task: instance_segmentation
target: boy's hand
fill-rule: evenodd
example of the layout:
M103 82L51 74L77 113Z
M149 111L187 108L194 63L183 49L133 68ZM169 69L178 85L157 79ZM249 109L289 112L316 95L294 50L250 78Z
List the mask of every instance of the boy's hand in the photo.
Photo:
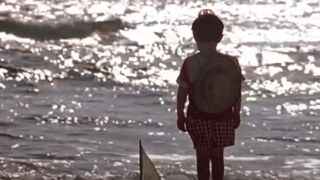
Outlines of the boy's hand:
M241 117L240 119L240 115L238 112L234 118L234 128L237 129L240 125Z
M179 116L177 121L177 125L178 129L184 132L186 131L186 120L185 116Z

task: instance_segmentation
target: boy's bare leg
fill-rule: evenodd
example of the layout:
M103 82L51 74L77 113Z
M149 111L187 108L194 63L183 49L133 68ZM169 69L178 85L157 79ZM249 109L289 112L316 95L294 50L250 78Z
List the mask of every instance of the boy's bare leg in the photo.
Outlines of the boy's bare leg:
M224 158L223 147L219 147L212 150L210 155L212 171L212 180L223 180L224 174Z
M196 149L197 159L197 169L198 179L201 180L209 180L209 177L210 173L209 168L210 154L209 150L201 149Z

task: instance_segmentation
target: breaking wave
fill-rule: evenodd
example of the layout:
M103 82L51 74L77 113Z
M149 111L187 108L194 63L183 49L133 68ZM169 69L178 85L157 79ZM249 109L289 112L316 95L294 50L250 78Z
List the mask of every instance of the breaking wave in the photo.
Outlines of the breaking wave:
M47 23L23 22L17 21L10 19L0 19L0 31L15 35L21 37L29 38L37 40L65 39L72 38L84 38L90 35L95 32L104 34L117 31L128 26L120 19L116 18L117 19L112 19L104 21L98 22L93 22L79 21L68 23L51 23L53 24Z

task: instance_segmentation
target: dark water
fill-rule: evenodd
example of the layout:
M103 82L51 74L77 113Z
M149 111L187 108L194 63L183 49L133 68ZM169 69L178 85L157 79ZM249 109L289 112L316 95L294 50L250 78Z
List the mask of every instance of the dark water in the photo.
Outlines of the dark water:
M266 0L254 1L219 1L211 2L189 1L87 1L81 0L29 1L1 0L0 5L0 111L1 115L0 126L1 151L0 156L0 178L6 179L73 179L78 176L94 179L136 179L138 175L138 140L142 139L146 150L165 179L195 179L195 158L191 142L187 135L177 131L175 122L176 78L183 59L195 51L190 26L201 7L211 8L224 20L226 27L224 38L219 48L223 52L238 56L246 78L243 93L242 124L237 131L236 145L225 152L226 179L320 179L319 133L320 125L319 117L320 111L320 38L319 33L320 5L318 1L270 1Z

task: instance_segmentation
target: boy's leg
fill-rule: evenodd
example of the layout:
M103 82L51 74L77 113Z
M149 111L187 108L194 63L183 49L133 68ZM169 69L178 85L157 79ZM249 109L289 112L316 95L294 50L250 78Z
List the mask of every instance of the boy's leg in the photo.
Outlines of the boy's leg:
M197 169L198 179L201 180L209 180L210 171L209 170L209 166L210 154L209 150L203 149L196 149L197 161Z
M224 158L223 147L216 147L218 148L214 148L210 153L211 164L212 170L212 179L215 180L223 180L224 172Z

